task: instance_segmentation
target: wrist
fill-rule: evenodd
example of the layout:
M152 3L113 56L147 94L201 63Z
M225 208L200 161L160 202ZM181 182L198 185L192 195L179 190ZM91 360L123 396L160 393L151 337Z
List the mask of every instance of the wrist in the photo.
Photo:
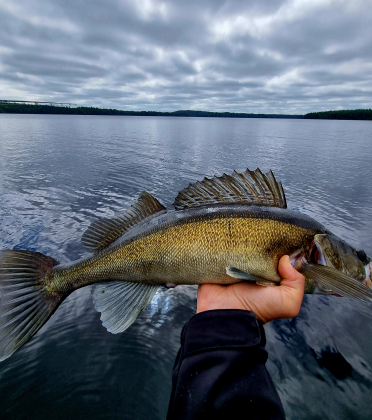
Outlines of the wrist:
M262 324L251 311L231 309L226 310L222 309L216 310L208 310L195 315L190 319L183 329L181 337L181 341L183 348L182 356L185 357L193 353L203 351L208 351L219 348L236 348L253 347L260 344L265 347L265 333Z
M240 310L246 310L245 308L233 306L231 305L227 302L222 302L222 303L211 301L213 302L207 302L197 300L197 308L196 312L197 314L202 312L214 310L235 310L233 309Z

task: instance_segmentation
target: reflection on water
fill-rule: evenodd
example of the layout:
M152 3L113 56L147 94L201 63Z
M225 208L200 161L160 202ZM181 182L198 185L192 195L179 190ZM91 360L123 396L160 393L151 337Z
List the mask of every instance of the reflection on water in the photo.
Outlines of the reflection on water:
M259 167L265 171L271 168L285 187L289 207L312 216L348 242L372 255L371 219L372 213L372 167L370 160L372 145L372 124L364 121L335 121L142 117L0 115L0 249L27 249L42 252L64 263L87 255L79 240L87 226L97 217L110 216L128 207L142 190L148 190L169 208L178 191L193 181L208 176ZM104 329L92 304L89 286L72 294L43 328L28 344L0 365L0 418L15 419L85 419L164 419L170 391L172 365L179 346L179 334L185 322L195 313L197 288L182 286L157 295L152 303L125 333L113 336ZM307 296L304 301L300 316L293 320L281 320L266 326L269 355L268 368L278 388L289 419L325 418L330 419L370 419L372 415L370 400L372 388L372 359L371 308L357 302L325 296Z

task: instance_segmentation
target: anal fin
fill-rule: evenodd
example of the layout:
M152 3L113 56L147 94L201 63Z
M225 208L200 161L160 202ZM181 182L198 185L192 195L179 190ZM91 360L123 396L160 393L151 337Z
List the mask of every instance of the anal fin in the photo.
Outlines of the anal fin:
M159 285L145 284L125 282L115 281L98 283L93 286L93 302L96 310L101 313L101 321L108 331L114 334L120 333L126 330L136 319L141 312L151 301L157 292Z

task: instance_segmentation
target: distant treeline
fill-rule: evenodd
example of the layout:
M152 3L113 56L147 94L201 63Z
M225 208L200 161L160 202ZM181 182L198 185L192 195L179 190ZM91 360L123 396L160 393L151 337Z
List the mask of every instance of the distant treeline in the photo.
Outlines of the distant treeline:
M182 110L171 112L145 111L126 111L122 110L90 107L69 107L45 105L19 104L15 103L0 103L0 113L37 114L60 114L83 115L121 115L144 116L163 116L186 117L211 117L234 118L263 118L320 119L364 120L372 120L372 109L345 110L337 111L314 112L303 115L273 114L238 113L222 112L212 112L204 111Z
M237 118L304 118L300 115L268 114L239 113L221 112L194 111L192 110L181 110L173 112L141 111L127 111L112 109L105 109L90 107L72 107L74 108L60 106L7 103L0 103L0 113L38 114L61 114L84 115L121 115L144 116L164 116L187 117L214 117Z
M372 109L358 109L356 110L342 110L336 111L314 112L304 115L304 119L327 119L350 120L372 120Z

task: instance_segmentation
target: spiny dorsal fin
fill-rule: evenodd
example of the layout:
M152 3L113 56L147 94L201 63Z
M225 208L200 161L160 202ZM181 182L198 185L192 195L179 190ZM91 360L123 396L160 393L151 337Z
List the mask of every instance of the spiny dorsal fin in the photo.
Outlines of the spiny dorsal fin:
M264 175L258 168L253 172L248 169L242 173L237 173L235 170L232 175L228 175L224 174L220 177L213 177L212 179L204 178L204 180L190 185L179 193L173 204L176 210L181 210L190 208L218 204L237 204L266 206L283 208L287 208L286 200L283 188L281 183L276 181L274 174L271 170Z
M98 220L92 223L83 235L82 240L83 245L90 250L97 252L105 248L117 239L127 230L131 227L150 216L167 209L155 198L150 194L144 191L140 195L138 199L131 207L128 211L121 215L116 216L112 218L107 218Z

